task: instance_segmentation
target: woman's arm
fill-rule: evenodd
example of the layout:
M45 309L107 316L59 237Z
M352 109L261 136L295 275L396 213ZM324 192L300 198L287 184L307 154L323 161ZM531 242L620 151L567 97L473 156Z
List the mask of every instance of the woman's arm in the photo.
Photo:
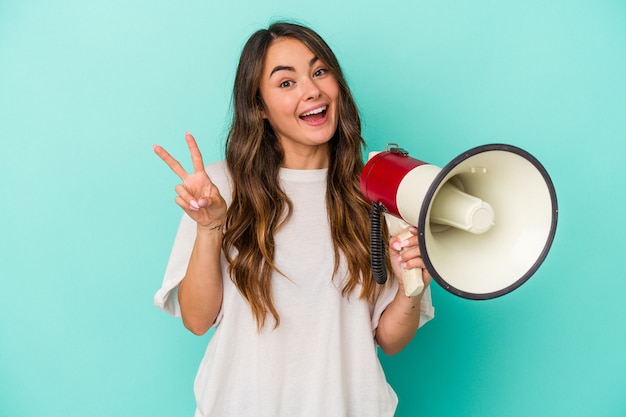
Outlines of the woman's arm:
M220 261L222 235L221 224L213 226L197 226L197 233L186 274L179 285L178 296L183 322L186 328L196 335L202 335L212 326L216 319L220 309L223 295L223 288Z
M376 339L378 344L387 355L393 355L399 353L411 341L419 327L420 313L420 305L423 293L415 297L407 297L403 291L398 291L394 299L383 313L380 319L376 332Z
M179 162L160 146L154 145L155 152L183 182L175 187L177 195L175 201L197 225L196 237L185 276L179 285L178 298L184 325L195 334L204 334L215 321L220 308L223 294L220 259L222 238L222 229L226 211L226 204L217 187L212 183L205 170L202 156L193 136L187 131L186 140L189 148L194 170L191 174L186 172Z
M412 237L401 242L397 237L391 238L389 253L394 274L399 283L398 290L394 299L384 311L379 321L375 336L378 344L386 354L393 355L400 352L413 338L420 325L420 306L424 292L414 297L409 297L405 295L401 277L401 268L423 268L424 291L428 286L431 280L420 254L415 228L411 228Z

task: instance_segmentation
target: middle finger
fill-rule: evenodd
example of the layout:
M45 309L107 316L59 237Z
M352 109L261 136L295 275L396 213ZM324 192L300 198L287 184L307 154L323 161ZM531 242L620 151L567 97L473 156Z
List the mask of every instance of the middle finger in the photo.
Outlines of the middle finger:
M186 139L188 147L189 148L194 170L194 172L203 172L205 169L202 156L197 144L193 136L188 132L186 134Z

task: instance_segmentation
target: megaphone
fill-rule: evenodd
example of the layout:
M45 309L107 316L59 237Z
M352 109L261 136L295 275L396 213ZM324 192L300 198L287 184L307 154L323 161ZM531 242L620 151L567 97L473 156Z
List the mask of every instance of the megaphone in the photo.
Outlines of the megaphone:
M517 289L535 273L546 257L555 236L558 211L555 189L547 171L535 157L518 147L502 144L490 144L477 147L462 153L442 168L410 157L407 152L396 144L388 144L386 151L372 153L361 174L360 185L363 196L372 205L371 228L372 270L378 283L386 282L385 249L381 234L380 213L384 215L390 234L406 238L410 235L407 228L417 226L419 246L424 263L434 280L447 291L463 298L480 300L498 297ZM406 295L418 295L423 289L422 270L415 268L401 272Z

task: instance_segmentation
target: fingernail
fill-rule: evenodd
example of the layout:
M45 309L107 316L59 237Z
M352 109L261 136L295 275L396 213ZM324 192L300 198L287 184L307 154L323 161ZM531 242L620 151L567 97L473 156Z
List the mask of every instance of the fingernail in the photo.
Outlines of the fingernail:
M205 207L207 204L208 203L206 199L199 199L198 202L199 207Z
M191 200L189 203L189 204L192 209L198 210L200 207L196 201L195 200Z
M413 234L417 235L418 231L419 230L415 227L413 226L409 229Z
M401 244L400 246L400 242L394 242L392 245L393 249L397 250L398 251L402 249Z

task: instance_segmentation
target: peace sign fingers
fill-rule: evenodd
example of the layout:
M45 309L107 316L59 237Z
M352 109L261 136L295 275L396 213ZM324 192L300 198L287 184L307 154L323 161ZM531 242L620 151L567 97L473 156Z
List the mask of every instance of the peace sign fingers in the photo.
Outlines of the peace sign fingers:
M226 204L219 191L216 186L212 183L205 169L201 153L195 140L188 131L186 135L186 140L191 156L194 171L190 173L185 170L179 162L160 146L154 145L154 151L182 181L182 184L177 185L175 189L177 194L176 199L176 203L195 221L200 225L210 225L223 220L226 210Z
M190 175L182 166L179 161L172 157L165 149L158 145L153 146L155 152L170 168L180 179L184 181ZM190 153L194 171L195 174L199 172L204 173L204 165L202 155L194 138L188 131L186 134L186 140Z
M153 145L154 152L162 159L179 178L184 181L189 175L178 161L169 154L165 149L158 145Z
M194 137L188 132L186 132L186 140L190 153L194 170L195 173L200 172L204 172L205 168L202 156Z

